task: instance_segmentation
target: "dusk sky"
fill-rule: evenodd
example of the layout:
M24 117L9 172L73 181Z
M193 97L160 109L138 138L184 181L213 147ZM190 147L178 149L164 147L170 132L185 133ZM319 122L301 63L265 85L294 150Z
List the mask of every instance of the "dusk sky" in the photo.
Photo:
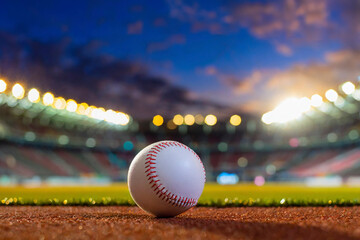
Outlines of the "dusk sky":
M156 113L168 114L219 111L260 114L271 109L284 98L310 96L315 93L323 94L327 89L349 80L355 82L360 74L360 0L337 0L223 1L194 1L176 0L136 1L2 1L0 9L0 75L24 81L30 86L41 88L94 104L107 106L119 110L124 109L134 115L144 116Z

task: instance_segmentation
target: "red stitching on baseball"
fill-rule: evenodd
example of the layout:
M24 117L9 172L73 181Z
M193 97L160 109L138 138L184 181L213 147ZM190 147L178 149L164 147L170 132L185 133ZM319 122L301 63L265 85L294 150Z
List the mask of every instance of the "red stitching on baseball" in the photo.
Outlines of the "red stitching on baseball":
M152 147L146 156L147 156L145 164L146 171L149 183L152 184L151 187L157 196L161 199L170 204L175 205L182 207L187 206L191 206L191 207L196 205L197 201L196 199L179 196L175 194L168 191L161 183L159 184L160 179L154 180L154 178L158 177L156 170L156 158L158 154L163 150L171 146L172 147L176 146L181 147L191 152L200 162L202 166L205 177L204 181L206 181L206 176L204 167L201 161L199 156L191 149L187 146L183 144L173 141L166 141L168 142L163 142L156 145ZM163 187L160 189L161 185Z

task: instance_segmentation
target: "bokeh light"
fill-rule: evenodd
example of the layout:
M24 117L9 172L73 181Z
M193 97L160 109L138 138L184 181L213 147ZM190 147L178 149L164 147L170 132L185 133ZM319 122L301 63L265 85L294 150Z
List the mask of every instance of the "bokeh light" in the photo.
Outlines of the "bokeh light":
M87 109L86 107L85 114L86 115L89 117L93 116L92 115L93 110L97 109L96 108L95 106L89 106Z
M123 126L127 125L130 121L130 116L122 112L117 112L117 123Z
M86 109L89 107L87 103L82 103L80 104L79 104L77 109L76 112L81 115L85 115Z
M199 125L202 125L204 122L204 118L201 114L197 114L195 117L195 123Z
M273 114L270 110L270 112L268 112L262 115L262 120L261 118L262 122L264 122L265 124L269 124L273 123Z
M345 82L342 86L342 88L341 86L343 92L348 95L352 94L355 90L355 85L351 82L347 81L349 82Z
M234 126L238 126L240 125L242 120L240 116L238 115L232 115L230 119L230 124Z
M325 96L330 102L334 102L336 101L338 97L338 93L334 90L333 89L329 89L325 94Z
M190 126L194 124L195 122L195 117L193 115L189 114L187 114L184 118L184 120L185 124Z
M311 98L311 105L314 107L320 107L323 103L323 99L320 95L316 94L314 94Z
M182 125L184 121L183 115L182 117L180 114L178 114L174 116L173 120L174 124L178 125Z
M65 109L66 105L66 100L64 98L60 97L59 97L55 99L53 105L55 108L60 110L61 109Z
M247 158L243 157L240 157L238 160L238 166L242 168L246 167L248 165L248 161Z
M77 108L77 104L75 100L72 99L68 99L70 100L67 100L66 105L66 110L70 112L76 112Z
M44 94L43 97L43 104L46 106L52 105L54 101L54 95L52 93L48 92Z
M105 118L105 109L103 108L96 108L92 110L91 115L92 118L100 120L104 120Z
M162 116L161 115L157 115L153 117L153 121L152 121L155 126L161 126L164 122L164 120Z
M123 147L125 151L129 151L133 150L134 146L132 142L130 141L126 141L125 143L124 141Z
M0 93L5 92L7 88L7 86L6 82L2 79L0 79Z
M254 180L254 184L257 186L263 186L265 184L265 180L263 176L256 176Z
M28 100L31 102L35 103L39 101L40 99L40 93L37 89L33 88L28 92Z
M118 124L118 118L117 114L114 110L110 109L106 111L105 114L105 121L116 124Z
M214 126L217 122L217 117L215 115L211 114L210 114L206 116L204 121L205 121L206 124L210 126Z
M15 98L20 99L22 99L24 97L25 91L23 86L18 83L17 83L13 86L12 90L12 94Z
M169 120L167 123L167 128L171 130L172 130L176 129L177 125L172 121L174 120Z
M298 105L299 109L300 112L303 113L309 111L311 107L311 100L309 98L305 97L304 97L300 99L297 105Z

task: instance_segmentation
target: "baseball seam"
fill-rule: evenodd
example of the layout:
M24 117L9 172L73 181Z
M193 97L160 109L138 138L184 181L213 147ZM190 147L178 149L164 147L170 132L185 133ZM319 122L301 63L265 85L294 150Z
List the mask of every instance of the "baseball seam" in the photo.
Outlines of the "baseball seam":
M200 162L203 169L204 175L205 176L204 181L205 183L206 179L205 169L198 155L191 149L185 145L174 141L165 141L155 145L149 150L146 156L145 163L145 173L149 184L151 188L158 197L168 203L174 206L185 207L194 207L197 203L197 199L180 196L171 192L163 185L158 177L156 166L157 156L161 151L169 147L180 147L185 149L192 153Z

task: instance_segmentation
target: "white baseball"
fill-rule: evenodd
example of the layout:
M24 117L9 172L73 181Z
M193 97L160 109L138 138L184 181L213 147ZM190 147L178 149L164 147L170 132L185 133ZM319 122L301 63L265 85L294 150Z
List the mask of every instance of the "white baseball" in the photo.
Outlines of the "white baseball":
M130 166L128 174L128 184L131 196L138 206L147 212L158 217L172 217L184 212L197 204L197 202L202 193L206 179L204 167L199 157L193 150L181 143L174 141L161 141L150 145L145 148L136 155Z

